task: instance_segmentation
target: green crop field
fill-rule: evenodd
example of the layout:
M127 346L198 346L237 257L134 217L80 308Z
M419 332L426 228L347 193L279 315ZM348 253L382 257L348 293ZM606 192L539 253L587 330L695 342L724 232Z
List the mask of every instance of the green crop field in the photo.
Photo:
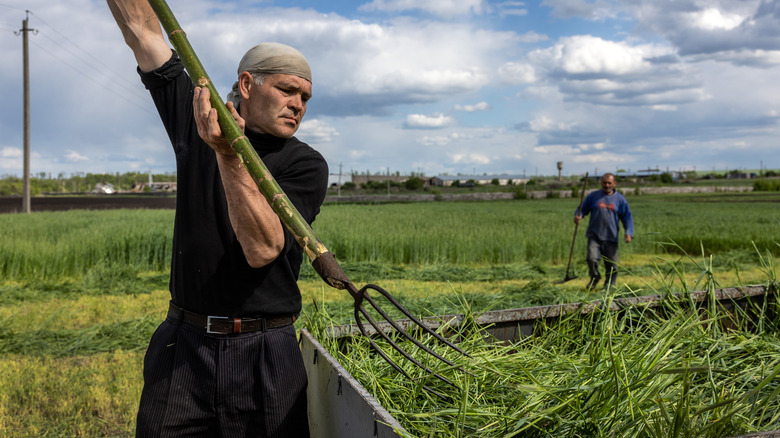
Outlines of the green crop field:
M172 210L112 210L0 215L0 406L0 436L131 436L142 382L141 369L147 341L166 312L173 215ZM478 309L496 309L597 299L601 296L582 291L586 281L584 225L579 228L571 270L580 278L556 285L565 275L574 229L572 218L577 201L566 199L481 202L440 202L375 205L325 205L313 227L323 242L333 252L354 284L379 283L414 312L425 315L457 312L463 299ZM774 261L780 253L780 197L777 193L629 196L637 230L634 242L622 246L618 295L649 294L776 282ZM336 323L351 322L350 299L346 293L328 288L306 264L300 282L306 312L312 312L314 302L326 304Z

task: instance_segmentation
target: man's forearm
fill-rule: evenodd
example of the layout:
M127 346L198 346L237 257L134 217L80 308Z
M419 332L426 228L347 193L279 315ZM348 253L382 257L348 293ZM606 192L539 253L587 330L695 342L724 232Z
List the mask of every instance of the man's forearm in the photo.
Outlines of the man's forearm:
M259 192L257 185L243 166L239 157L217 154L217 160L226 196L230 220L234 230L249 264L253 267L262 267L274 260L282 250L284 243L284 231L280 220L266 200Z
M171 57L171 51L164 38L160 24L147 0L107 0L107 3L127 45L131 48L141 70L147 72L162 66Z

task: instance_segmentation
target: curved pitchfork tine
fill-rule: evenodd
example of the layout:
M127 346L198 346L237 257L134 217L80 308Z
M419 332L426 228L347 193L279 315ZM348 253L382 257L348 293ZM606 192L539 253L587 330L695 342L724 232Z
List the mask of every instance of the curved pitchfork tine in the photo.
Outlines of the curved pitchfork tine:
M398 351L408 359L417 365L443 381L457 388L455 384L437 373L431 370L412 357L405 351L396 344L379 328L377 324L366 312L362 305L356 304L355 311L355 316L357 325L363 335L368 341L372 348L390 365L398 372L405 376L408 380L413 380L412 377L397 364L377 345L371 336L367 332L360 318L359 313L362 313L369 321L369 322L380 335ZM450 398L433 389L428 386L423 384L423 389L433 394L446 401L452 400Z
M394 341L380 328L378 323L374 320L362 304L362 301L366 301L400 334L421 349L447 364L456 367L454 363L423 344L410 334L383 310L370 296L367 292L370 288L380 293L400 311L424 331L458 352L466 356L470 356L448 340L434 331L413 315L386 291L377 285L370 284L365 286L359 291L351 291L355 299L355 317L357 325L363 335L367 337L372 348L397 371L410 379L412 378L380 348L366 331L360 316L364 317L381 337L399 353L417 366L445 383L457 388L456 384L428 367L412 356ZM449 398L423 384L424 389L446 400Z
M368 284L362 288L360 292L363 296L365 300L369 302L373 308L385 318L388 322L393 327L406 338L422 349L451 366L456 366L453 362L441 356L424 345L401 327L388 315L381 309L369 295L365 293L368 289L374 290L380 293L400 311L424 331L446 345L452 348L458 352L468 357L471 357L454 344L433 330L417 318L399 303L395 298L382 288L373 284Z

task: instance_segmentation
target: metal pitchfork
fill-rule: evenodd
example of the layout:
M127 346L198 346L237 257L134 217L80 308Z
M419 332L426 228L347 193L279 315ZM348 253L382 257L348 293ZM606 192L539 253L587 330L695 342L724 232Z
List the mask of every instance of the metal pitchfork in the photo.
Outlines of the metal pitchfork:
M359 290L348 278L333 256L320 241L312 229L281 189L231 115L205 71L188 40L165 0L148 0L196 86L208 88L210 95L210 104L217 109L219 124L226 137L240 158L261 192L277 215L302 247L315 270L327 284L337 289L348 291L354 299L354 313L356 322L362 334L367 337L373 349L396 370L411 380L410 376L377 345L366 330L361 316L365 318L380 336L409 361L447 384L457 388L453 382L435 372L415 358L394 341L382 330L363 305L366 301L401 335L429 354L455 368L454 363L426 346L405 330L383 310L369 294L369 290L375 291L383 296L396 308L427 334L464 355L469 356L454 344L430 328L406 309L390 294L379 286L368 284ZM444 399L449 398L424 384L423 389Z

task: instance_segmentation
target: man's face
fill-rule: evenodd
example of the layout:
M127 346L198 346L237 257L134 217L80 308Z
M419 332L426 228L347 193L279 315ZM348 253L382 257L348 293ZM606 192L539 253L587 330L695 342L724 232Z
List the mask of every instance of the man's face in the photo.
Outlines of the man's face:
M291 138L299 127L307 107L307 102L312 94L312 84L307 80L294 75L280 74L274 74L266 77L262 85L258 86L252 80L249 86L248 97L242 95L241 114L246 122L246 127L255 131L272 135L283 138ZM250 74L245 72L241 75L247 74L251 79Z
M616 184L615 181L614 177L610 176L606 176L601 179L601 183L602 191L606 194L611 194L614 190Z

